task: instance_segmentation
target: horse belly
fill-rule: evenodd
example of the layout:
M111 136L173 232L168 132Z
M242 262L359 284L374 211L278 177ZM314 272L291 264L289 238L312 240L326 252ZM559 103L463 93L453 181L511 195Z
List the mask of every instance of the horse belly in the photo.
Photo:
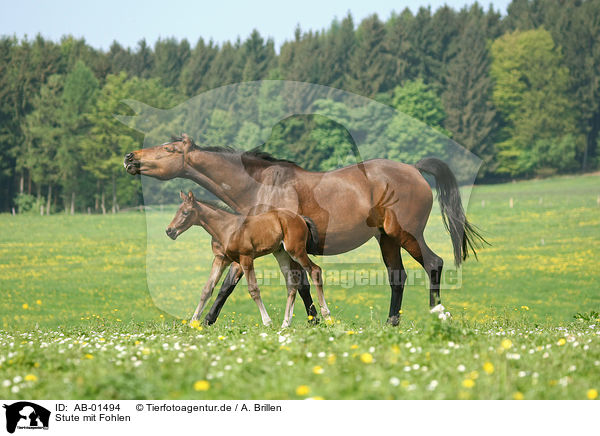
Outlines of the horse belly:
M334 255L341 254L359 247L378 234L379 230L375 228L369 227L365 224L363 224L349 231L327 231L324 238L323 255Z

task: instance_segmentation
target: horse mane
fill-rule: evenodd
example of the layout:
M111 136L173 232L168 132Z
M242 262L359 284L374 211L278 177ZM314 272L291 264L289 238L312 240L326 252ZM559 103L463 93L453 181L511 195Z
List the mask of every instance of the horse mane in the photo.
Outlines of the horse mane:
M202 204L200 205L211 207L209 208L221 210L235 215L240 215L240 213L236 211L226 204L220 201L210 200L206 200L204 199L200 200L196 199L196 202Z
M198 146L192 139L192 146L196 149L202 151L224 153L239 153L243 156L250 156L270 162L278 163L290 163L295 165L299 165L295 162L287 159L278 158L265 151L261 150L259 146L247 151L239 150L229 146ZM171 138L171 142L179 142L183 141L183 137L173 136Z

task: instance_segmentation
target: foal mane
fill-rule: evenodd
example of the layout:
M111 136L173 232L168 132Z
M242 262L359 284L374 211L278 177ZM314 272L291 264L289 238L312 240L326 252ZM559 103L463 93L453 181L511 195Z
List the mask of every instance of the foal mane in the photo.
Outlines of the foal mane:
M230 154L238 153L244 156L249 156L275 163L290 163L295 165L299 165L295 162L287 159L278 158L265 151L261 150L259 146L247 151L239 150L229 146L199 146L191 139L193 148L202 151L224 153L232 153ZM171 136L171 142L179 142L183 141L183 138L178 136Z
M240 215L240 213L236 211L223 202L212 200L203 200L205 199L200 200L196 199L196 202L204 206L207 206L211 208L216 210L220 210L236 215Z

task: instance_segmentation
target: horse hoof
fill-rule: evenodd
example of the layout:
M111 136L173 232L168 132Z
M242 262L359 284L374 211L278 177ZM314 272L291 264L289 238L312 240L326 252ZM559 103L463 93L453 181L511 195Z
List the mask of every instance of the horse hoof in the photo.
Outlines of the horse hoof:
M399 324L400 317L397 315L393 316L390 316L387 321L387 323L393 326L398 326Z
M203 322L203 325L207 327L212 326L215 322L217 320L211 320L207 318L205 318Z

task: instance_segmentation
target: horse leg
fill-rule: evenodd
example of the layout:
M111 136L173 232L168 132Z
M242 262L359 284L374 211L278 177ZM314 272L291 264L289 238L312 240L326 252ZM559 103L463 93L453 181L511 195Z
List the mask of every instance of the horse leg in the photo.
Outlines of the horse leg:
M330 321L330 311L325 301L322 280L322 271L320 267L312 262L308 256L305 250L301 249L296 251L295 256L288 252L296 262L297 262L304 268L306 272L310 274L312 281L316 288L320 307L323 318Z
M248 290L251 297L254 300L258 307L261 315L262 321L265 326L270 326L272 322L267 312L263 302L260 295L260 290L258 286L255 274L253 263L253 259L249 257L244 257L246 258L240 259L240 264L246 276L248 286Z
M443 259L431 250L426 243L423 236L421 235L417 238L413 238L405 243L403 246L424 268L430 280L430 311L439 315L440 319L444 319L450 315L444 312L444 308L441 303L440 287L443 265Z
M299 274L300 280L298 288L298 292L304 303L307 314L309 318L309 322L314 324L318 324L319 320L318 320L316 308L313 301L310 291L310 285L307 274L303 268L298 264L292 260L291 268L294 272L294 278Z
M204 325L211 325L215 323L224 304L235 288L237 284L243 275L243 271L241 267L238 263L233 263L230 268L228 273L223 282L220 290L204 321Z
M202 313L207 301L212 294L214 287L219 280L224 270L230 263L223 258L222 257L216 256L213 261L211 272L209 278L202 291L200 301L193 316L192 315L191 321L197 321Z
M278 251L273 253L278 263L286 283L287 293L287 299L282 328L286 328L290 326L292 320L294 303L298 285L297 281L294 281L293 272L291 269L291 265L293 261L289 255L283 250Z
M390 237L383 232L379 238L379 243L382 256L387 269L389 282L391 289L391 298L389 314L387 322L396 327L399 323L400 314L406 277L406 273L403 266L400 250L400 245Z

